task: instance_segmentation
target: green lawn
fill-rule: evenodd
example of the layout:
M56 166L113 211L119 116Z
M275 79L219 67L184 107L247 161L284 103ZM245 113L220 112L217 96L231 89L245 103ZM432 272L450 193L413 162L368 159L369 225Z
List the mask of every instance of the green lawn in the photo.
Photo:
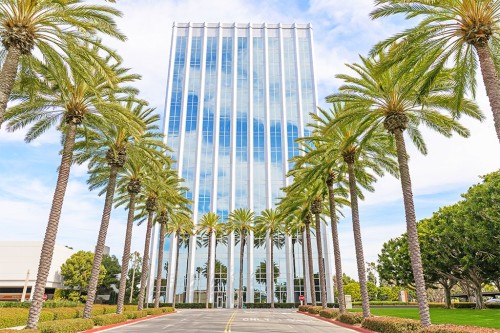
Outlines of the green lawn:
M500 328L500 309L486 309L482 310L466 309L452 309L430 308L431 319L433 324L451 324L477 326L495 328ZM418 308L371 308L371 313L374 315L389 316L415 319L419 319ZM349 311L361 312L362 308L356 308Z

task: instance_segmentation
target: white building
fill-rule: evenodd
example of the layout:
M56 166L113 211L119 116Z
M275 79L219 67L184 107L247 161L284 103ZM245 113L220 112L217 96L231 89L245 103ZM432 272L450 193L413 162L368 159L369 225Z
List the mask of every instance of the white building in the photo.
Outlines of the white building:
M34 286L36 279L42 246L43 241L0 241L0 298L8 299L9 298L19 299L24 285L29 270L28 283L28 295ZM60 267L68 258L76 252L73 249L60 245L55 244L53 258L46 285L46 294L53 294L54 288L62 288L62 278L60 274Z

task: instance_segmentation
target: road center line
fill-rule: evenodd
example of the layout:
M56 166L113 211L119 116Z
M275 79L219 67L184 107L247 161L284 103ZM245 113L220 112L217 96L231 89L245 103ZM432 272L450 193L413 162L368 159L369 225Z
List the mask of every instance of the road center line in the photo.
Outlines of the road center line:
M225 329L224 333L230 333L231 331L231 326L233 321L236 316L237 312L237 309L236 312L235 310L227 323L225 327Z

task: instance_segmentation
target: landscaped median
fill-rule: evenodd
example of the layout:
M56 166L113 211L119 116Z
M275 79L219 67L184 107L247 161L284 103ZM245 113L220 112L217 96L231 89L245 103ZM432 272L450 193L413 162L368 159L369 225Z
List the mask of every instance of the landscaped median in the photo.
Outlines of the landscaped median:
M108 326L135 320L149 316L156 316L176 311L173 307L153 308L145 309L141 311L136 311L137 306L125 306L123 314L115 314L116 306L94 306L91 319L83 319L83 308L79 307L71 308L44 308L41 315L38 330L23 330L22 333L32 333L36 332L43 333L73 333L80 332L94 328L98 326ZM4 329L4 328L20 326L26 325L29 311L29 309L17 308L0 308L0 333L9 332L17 332L14 330Z
M499 329L473 326L447 325L433 325L427 328L422 328L418 320L401 318L397 317L379 316L364 318L360 312L347 312L340 314L339 310L330 308L324 309L320 306L314 306L304 305L299 307L299 311L306 314L319 316L324 320L330 321L341 326L351 325L351 328L357 331L362 332L395 333L500 333Z

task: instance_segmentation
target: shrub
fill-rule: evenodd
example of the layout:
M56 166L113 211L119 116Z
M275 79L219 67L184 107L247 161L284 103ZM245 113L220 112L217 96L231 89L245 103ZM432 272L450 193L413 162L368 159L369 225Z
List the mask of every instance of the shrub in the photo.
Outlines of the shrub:
M319 314L322 317L332 319L336 319L339 315L340 313L338 309L334 309L329 308L325 309L322 309Z
M156 315L164 313L163 309L159 308L150 308L145 310L148 316L149 315Z
M124 305L123 307L123 311L136 311L137 309L137 305Z
M206 307L206 303L176 303L176 308L183 309L201 309ZM172 303L160 303L160 307L172 307ZM209 303L209 308L213 308L213 303ZM151 303L149 303L149 307L152 308L153 308L154 305Z
M453 307L458 309L459 308L474 308L476 307L476 303L472 302L454 302L456 303L452 303L452 305Z
M500 309L500 303L485 303L486 308L496 309Z
M310 306L311 305L300 305L298 308L299 311L304 312L308 312L308 310Z
M337 319L339 321L347 324L351 324L352 325L361 323L363 320L363 314L359 312L346 312L344 313L339 315Z
M43 307L46 308L59 308L66 307L64 308L71 307L78 307L82 306L82 303L73 301L63 300L53 300L49 301L45 301L43 304Z
M111 314L116 313L116 305L105 305L103 306L104 310L104 314Z
M428 304L429 308L446 308L446 304L445 303L437 302L429 302Z
M398 318L392 317L386 317L382 316L380 317L373 317L365 318L362 322L362 327L374 331L382 333L406 333L417 332L421 327L420 323L418 320Z
M422 333L477 333L496 333L500 332L497 329L480 327L469 326L447 325L433 325L422 329L417 332Z
M54 321L41 323L38 325L38 329L43 333L74 333L82 331L93 328L94 325L92 319L83 319L79 318L77 319L70 319Z
M122 322L127 321L127 317L125 315L121 314L106 314L104 315L99 315L91 318L93 319L94 325L99 326L103 326L110 325Z
M310 306L307 311L311 314L318 315L323 308L321 307L323 306Z
M124 311L123 314L124 315L128 318L126 319L135 319L144 317L148 314L144 311Z
M71 319L78 318L79 314L79 311L75 308L50 308L45 311L50 312L54 314L54 320Z
M54 320L55 316L54 313L50 312L52 311L47 309L42 309L39 320L39 322L51 321ZM26 316L26 324L27 322L28 316ZM28 312L29 314L29 309Z
M176 311L175 310L175 308L171 307L163 307L159 309L162 309L164 313L168 313Z
M94 305L92 308L91 313L92 311L92 317L97 315L106 314L106 310L105 306L101 305Z
M29 310L24 308L0 308L0 328L6 328L10 327L26 325L28 317ZM54 314L44 309L41 313L39 321L41 322L45 321L49 321L54 319Z
M19 330L15 330L7 329L6 330L0 329L0 333L11 333L15 332L19 333L20 332ZM31 330L22 330L22 333L40 333L40 331L39 330L35 330L29 329Z
M416 306L419 305L415 302L409 302L391 301L370 301L369 303L370 305L381 306ZM352 302L353 306L361 306L363 302L357 301L356 302Z

